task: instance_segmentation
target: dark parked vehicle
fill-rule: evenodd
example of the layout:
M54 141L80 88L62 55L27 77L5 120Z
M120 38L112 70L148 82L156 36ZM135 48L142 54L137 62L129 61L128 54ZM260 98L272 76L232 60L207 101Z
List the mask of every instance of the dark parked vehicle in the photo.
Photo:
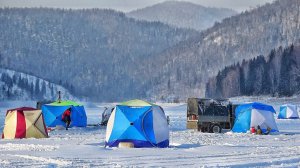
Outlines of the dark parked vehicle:
M112 112L113 112L114 108L115 107L104 107L104 111L102 113L102 117L100 125L103 126L107 126L107 124Z
M233 105L228 99L221 99L189 98L187 104L187 128L190 129L196 129L199 131L204 132L219 133L224 129L231 129L233 126L235 117L234 114L234 110L237 105Z

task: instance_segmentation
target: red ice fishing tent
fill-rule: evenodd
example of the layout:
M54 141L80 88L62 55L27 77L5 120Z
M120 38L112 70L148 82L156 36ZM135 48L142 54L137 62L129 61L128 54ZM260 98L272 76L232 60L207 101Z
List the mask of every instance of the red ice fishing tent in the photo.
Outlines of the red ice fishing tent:
M41 111L37 109L29 107L20 107L22 108L11 109L7 111L5 120L5 124L2 136L3 139L8 139L27 138L46 138L48 137L48 133L45 125L43 115Z

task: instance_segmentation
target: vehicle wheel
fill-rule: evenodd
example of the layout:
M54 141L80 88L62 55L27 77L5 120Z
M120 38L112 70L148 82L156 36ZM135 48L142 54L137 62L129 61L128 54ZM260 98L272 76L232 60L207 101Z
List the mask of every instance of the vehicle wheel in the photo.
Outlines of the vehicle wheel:
M221 133L222 129L222 127L218 124L213 124L210 128L210 132L213 133Z
M207 132L205 128L203 126L201 129L202 134L203 132Z

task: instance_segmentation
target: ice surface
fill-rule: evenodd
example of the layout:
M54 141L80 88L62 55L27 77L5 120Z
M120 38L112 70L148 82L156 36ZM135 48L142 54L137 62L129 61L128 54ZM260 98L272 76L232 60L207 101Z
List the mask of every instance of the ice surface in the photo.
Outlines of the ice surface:
M300 120L276 120L280 133L276 135L261 135L241 134L228 132L220 134L201 133L194 130L186 130L186 104L161 104L165 110L166 114L170 116L171 121L170 126L170 137L171 147L163 149L156 148L132 149L105 148L105 127L96 126L92 126L85 128L72 128L68 130L57 130L50 132L50 138L44 139L0 140L0 167L128 167L132 166L143 167L175 167L220 167L224 166L251 167L300 167ZM103 104L85 103L88 117L88 124L96 124L101 122L101 114L105 106L110 106L115 104ZM289 101L298 104L297 100L291 99L258 98L235 98L231 101L241 102L253 100L268 103L274 106L277 111L279 110L279 105ZM9 102L7 103L0 103L0 125L3 126L5 113L6 109L22 105L33 106L35 102Z

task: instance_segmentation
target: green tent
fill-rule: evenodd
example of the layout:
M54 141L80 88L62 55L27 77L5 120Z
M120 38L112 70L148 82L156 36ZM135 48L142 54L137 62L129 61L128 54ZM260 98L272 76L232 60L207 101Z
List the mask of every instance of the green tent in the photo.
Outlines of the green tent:
M124 102L123 102L119 105L130 106L134 106L138 107L147 106L151 106L156 105L142 100L136 99L133 100L128 101Z
M43 112L45 122L48 127L54 127L58 125L65 125L65 123L61 120L62 118L62 116L67 109L71 108L71 126L84 127L88 126L87 125L87 118L85 110L83 105L81 105L73 101L67 100L68 101L63 101L59 102L57 101L50 104L46 104L42 106L42 114Z

